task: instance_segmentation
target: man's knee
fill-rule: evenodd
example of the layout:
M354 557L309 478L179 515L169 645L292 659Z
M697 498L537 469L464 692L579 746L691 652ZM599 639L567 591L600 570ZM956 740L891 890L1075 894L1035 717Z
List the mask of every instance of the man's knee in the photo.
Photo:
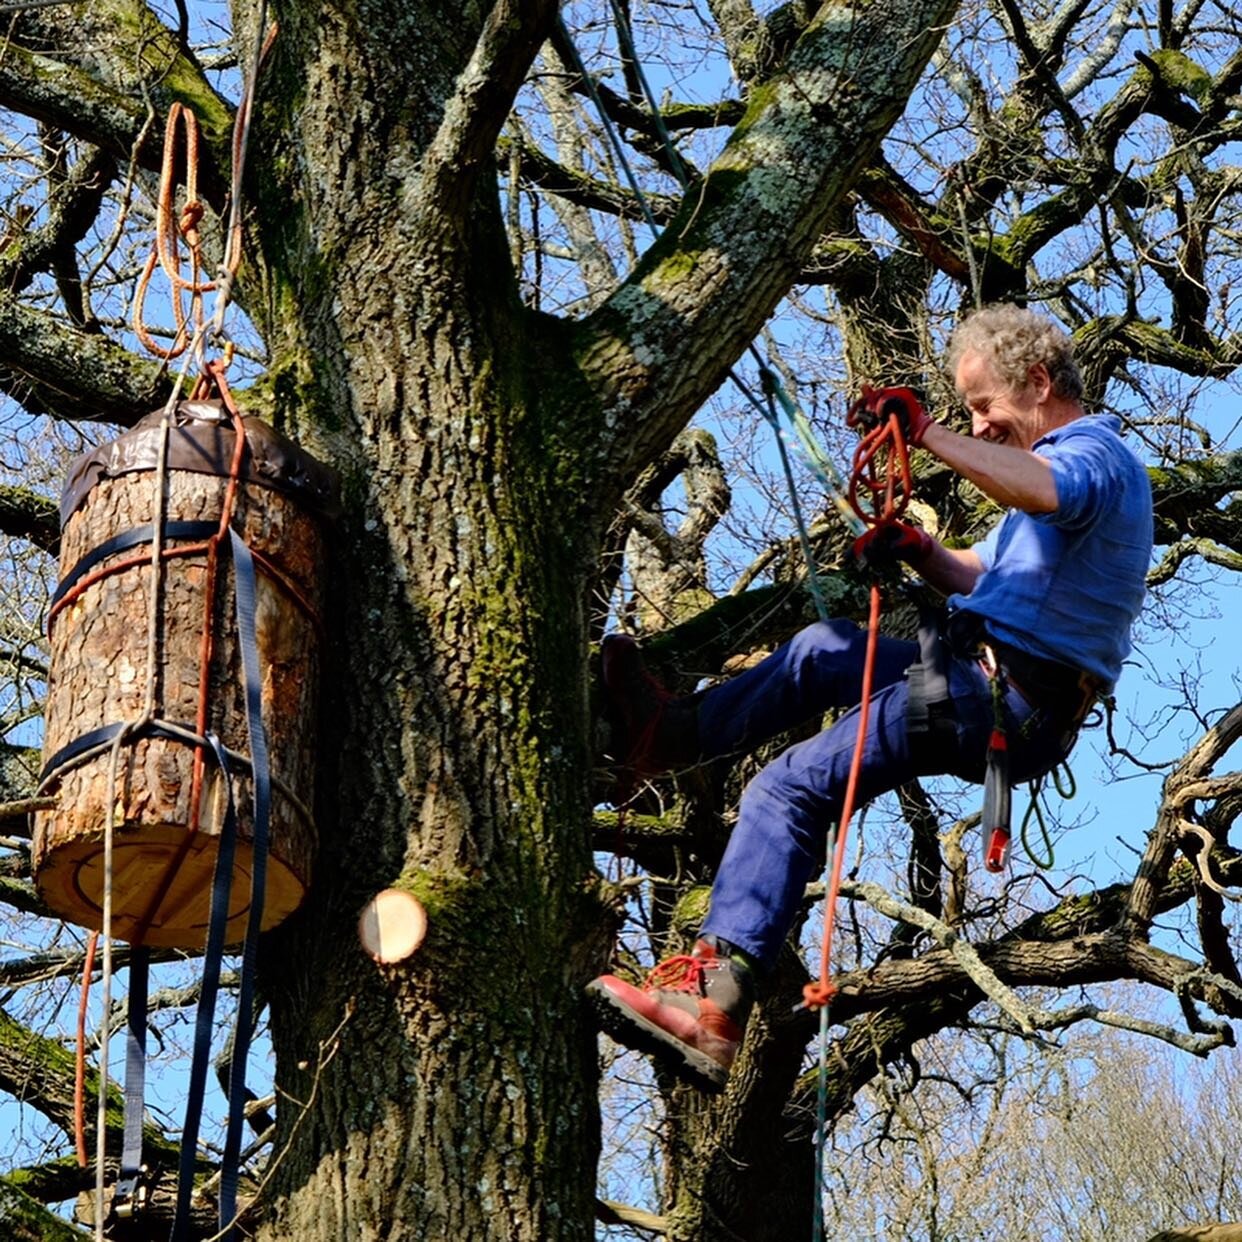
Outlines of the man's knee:
M858 642L861 632L853 622L841 618L812 623L796 634L790 642L789 655L791 661L798 662L815 659L821 656L838 656L850 652Z

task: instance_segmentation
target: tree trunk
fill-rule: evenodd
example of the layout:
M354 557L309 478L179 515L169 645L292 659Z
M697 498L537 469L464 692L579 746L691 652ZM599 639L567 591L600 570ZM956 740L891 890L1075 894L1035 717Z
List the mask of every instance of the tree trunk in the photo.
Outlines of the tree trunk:
M268 1238L588 1238L597 1129L595 1043L579 1012L579 987L605 953L586 830L587 727L582 603L594 536L570 511L576 496L555 476L565 463L552 437L562 393L541 393L536 376L553 373L518 301L490 177L461 205L435 200L433 179L388 158L396 147L428 153L457 65L478 33L467 19L415 7L402 30L356 31L341 11L289 12L272 71L283 83L288 63L306 67L305 92L284 91L272 131L297 149L299 163L272 161L263 171L267 251L288 315L273 324L275 387L305 435L324 444L343 474L345 508L332 569L335 639L323 736L320 876L306 911L272 939L266 965L281 1098L273 1211L260 1236ZM411 890L428 910L427 941L406 963L377 966L358 945L356 919L365 901L388 884ZM408 49L442 40L440 63L411 72Z
M255 306L273 353L269 382L282 420L342 471L345 502L332 578L337 660L330 674L317 819L324 838L309 907L270 940L266 964L281 1100L269 1237L585 1238L593 1234L593 1172L598 1140L595 1041L579 1001L581 984L605 962L609 921L596 898L589 846L585 596L606 521L635 472L668 444L779 297L849 177L840 152L860 160L890 124L937 38L923 19L888 10L813 23L789 75L725 153L706 199L684 206L688 264L664 245L588 323L559 322L521 307L489 159L510 98L553 16L546 3L479 15L412 5L376 31L336 6L283 11L255 142L267 157L256 174L266 301ZM357 912L380 887L410 890L428 909L428 939L407 963L377 966L356 942ZM857 61L864 107L837 62L865 44L870 20L901 50L901 65L877 76ZM742 238L735 222L762 208L774 227ZM780 153L775 180L748 179L744 169ZM744 308L722 295L721 277L748 296ZM933 0L924 6L937 20L953 7Z

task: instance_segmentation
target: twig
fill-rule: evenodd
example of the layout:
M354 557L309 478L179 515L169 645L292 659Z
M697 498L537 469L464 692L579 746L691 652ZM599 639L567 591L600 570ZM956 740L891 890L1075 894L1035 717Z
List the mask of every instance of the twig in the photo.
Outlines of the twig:
M869 882L843 881L840 890L843 896L860 899L887 917L913 924L926 931L943 947L948 950L971 980L1006 1013L1011 1017L1023 1032L1033 1035L1035 1028L1032 1016L1020 999L982 960L973 946L942 920L915 906L897 899L876 884Z
M668 1234L670 1227L669 1218L640 1209L597 1198L595 1202L597 1220L604 1224L622 1224L658 1235Z
M1183 1051L1203 1058L1220 1046L1233 1046L1235 1042L1231 1028L1223 1022L1199 1034L1178 1031L1171 1027L1134 1016L1100 1008L1093 1004L1086 1003L1058 1010L1039 1010L1031 1015L1036 1025L1043 1030L1059 1029L1084 1020L1092 1020L1101 1024L1150 1036L1162 1040Z

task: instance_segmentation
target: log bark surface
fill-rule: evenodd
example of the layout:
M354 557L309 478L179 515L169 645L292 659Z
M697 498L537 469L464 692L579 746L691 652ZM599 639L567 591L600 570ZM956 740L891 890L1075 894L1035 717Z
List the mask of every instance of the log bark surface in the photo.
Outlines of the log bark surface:
M240 486L233 523L251 549L277 566L280 579L258 565L256 633L262 682L262 707L274 782L264 929L276 925L299 905L310 877L315 832L304 808L312 790L319 654L317 629L323 544L319 523L290 496L249 482ZM196 823L191 790L196 747L157 735L122 744L117 766L113 879L113 935L161 946L201 947L205 937L213 873L229 798L218 768L207 756ZM146 701L152 568L145 562L101 578L55 617L44 748L45 759L95 729L141 718ZM48 904L69 920L98 928L102 919L104 835L112 760L108 751L59 777L57 810L36 817L34 857L38 886ZM203 553L163 561L156 649L155 716L196 732L208 591L209 559ZM244 684L236 623L233 573L226 544L219 561L209 625L211 644L206 726L229 749L249 757ZM101 480L68 521L61 543L62 575L106 539L153 520L156 474L137 472ZM231 774L238 829L227 940L241 940L250 903L253 786L248 767L240 766ZM167 520L219 521L227 479L175 469L167 474ZM150 544L105 558L100 569L150 552Z

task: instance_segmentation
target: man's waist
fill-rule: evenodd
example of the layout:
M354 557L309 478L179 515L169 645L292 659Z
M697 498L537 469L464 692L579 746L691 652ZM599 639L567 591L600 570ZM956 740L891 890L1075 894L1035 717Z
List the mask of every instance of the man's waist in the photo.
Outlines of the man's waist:
M961 654L979 651L985 646L991 649L1001 670L1012 685L1034 706L1042 706L1072 717L1084 711L1107 684L1102 679L1078 666L1052 658L1039 656L991 634L983 618L963 610L952 615L949 624L950 643Z
M984 641L995 654L997 663L1014 689L1034 707L1046 708L1056 717L1071 719L1082 718L1105 684L1084 669L1036 655L985 634Z

